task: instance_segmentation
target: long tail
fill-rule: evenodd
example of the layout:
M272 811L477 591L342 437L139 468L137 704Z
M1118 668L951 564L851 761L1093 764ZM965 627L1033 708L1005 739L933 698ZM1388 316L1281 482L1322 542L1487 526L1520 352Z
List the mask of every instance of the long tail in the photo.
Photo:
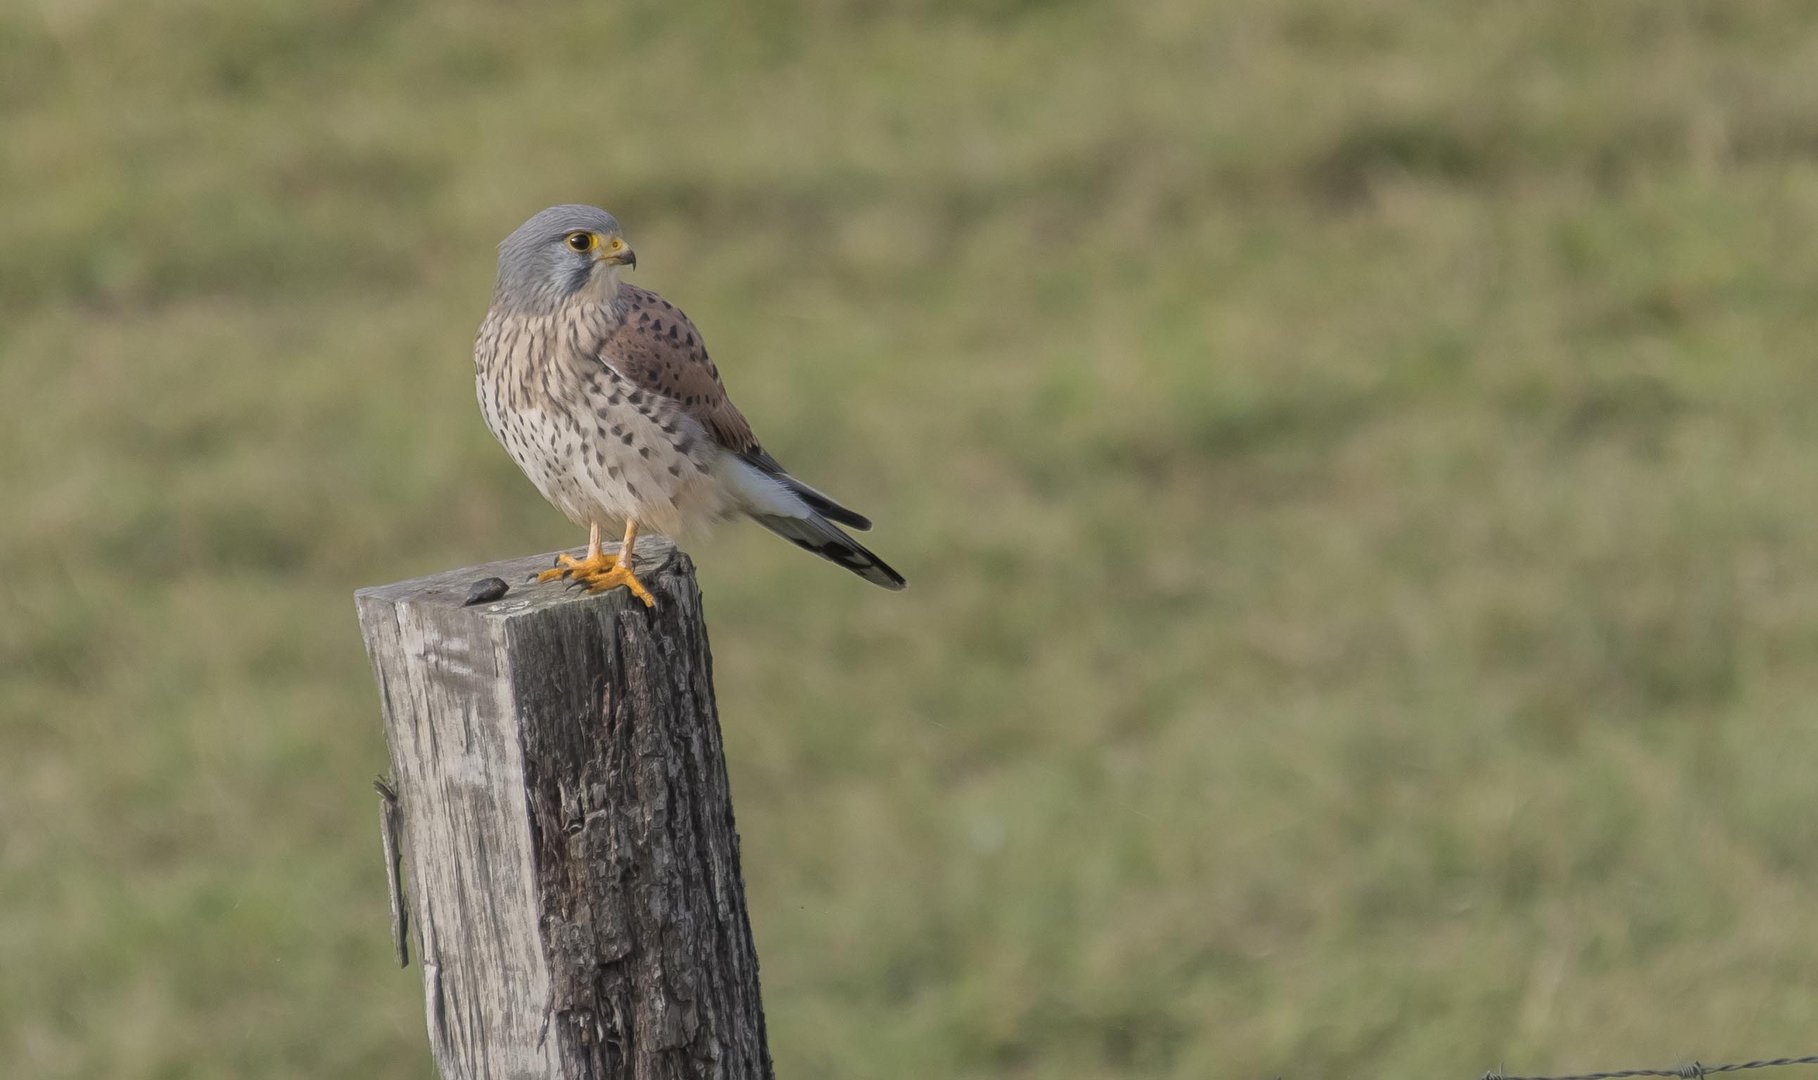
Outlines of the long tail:
M821 515L839 524L862 531L869 530L872 526L870 519L838 503L828 496L791 476L784 474L777 478L782 481L812 509Z
M775 468L742 458L723 458L722 479L738 492L748 514L764 526L802 548L835 563L886 589L902 589L906 584L904 577L828 519L833 516L859 528L869 527L869 521Z
M842 505L824 493L788 474L776 459L760 448L755 448L742 456L744 461L778 481L808 504L809 508L834 522L862 531L869 530L873 524L868 518Z
M894 590L905 588L906 582L903 576L839 528L817 513L804 517L788 517L753 513L754 518L767 528L802 548L829 560L882 587Z

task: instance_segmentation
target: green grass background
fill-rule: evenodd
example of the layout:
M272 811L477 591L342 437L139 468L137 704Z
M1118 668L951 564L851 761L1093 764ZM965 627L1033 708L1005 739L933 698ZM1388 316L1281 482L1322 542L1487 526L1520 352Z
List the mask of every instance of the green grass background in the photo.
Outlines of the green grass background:
M901 595L874 590L746 526L697 541L774 1052L783 1077L1457 1077L1818 1051L1818 362L1818 15L1792 4L1205 0L523 5L393 0L8 0L0 20L0 1072L23 1078L429 1077L418 972L392 966L371 779L386 759L350 596L355 587L580 541L485 434L471 395L470 339L488 300L496 240L549 202L598 201L621 216L642 257L636 278L689 310L768 447L805 476L877 517L876 544L914 583Z

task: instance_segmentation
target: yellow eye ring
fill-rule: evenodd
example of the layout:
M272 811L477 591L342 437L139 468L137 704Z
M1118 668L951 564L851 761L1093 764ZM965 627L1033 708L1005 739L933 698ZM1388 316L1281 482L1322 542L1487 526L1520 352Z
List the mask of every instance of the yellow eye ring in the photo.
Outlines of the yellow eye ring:
M585 253L594 250L598 244L598 238L595 234L588 232L574 232L566 236L565 243L568 248L577 253Z

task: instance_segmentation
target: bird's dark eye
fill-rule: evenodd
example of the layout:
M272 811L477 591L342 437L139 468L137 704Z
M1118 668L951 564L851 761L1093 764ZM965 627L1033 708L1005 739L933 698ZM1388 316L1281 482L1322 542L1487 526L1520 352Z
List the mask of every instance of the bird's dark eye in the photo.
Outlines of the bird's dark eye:
M594 234L586 232L576 232L568 235L565 240L566 245L572 250L578 253L583 253L593 250L597 243L597 238Z

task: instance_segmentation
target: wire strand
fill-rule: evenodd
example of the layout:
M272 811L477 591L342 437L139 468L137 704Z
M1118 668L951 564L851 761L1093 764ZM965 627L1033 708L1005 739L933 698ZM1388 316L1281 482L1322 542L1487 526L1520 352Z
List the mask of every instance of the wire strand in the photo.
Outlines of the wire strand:
M1482 1080L1622 1080L1639 1077L1701 1078L1719 1074L1788 1066L1818 1065L1818 1054L1809 1056L1759 1060L1747 1062L1707 1065L1695 1061L1672 1069L1643 1068L1591 1073L1553 1076L1517 1076L1494 1070L1483 1073Z

